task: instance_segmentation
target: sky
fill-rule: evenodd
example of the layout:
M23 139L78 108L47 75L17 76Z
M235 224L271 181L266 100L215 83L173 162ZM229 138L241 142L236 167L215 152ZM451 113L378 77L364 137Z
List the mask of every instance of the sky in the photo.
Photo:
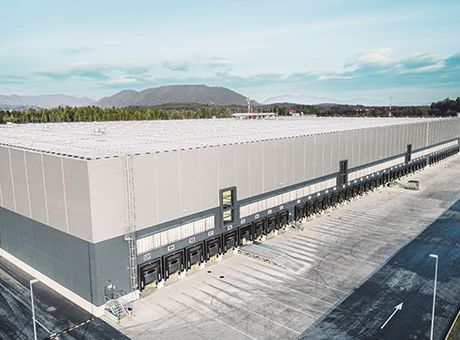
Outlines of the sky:
M447 97L460 97L460 1L386 0L259 1L221 0L138 0L134 1L110 0L1 0L0 5L0 94L15 94L28 95L57 93L89 97L96 99L126 89L140 89L173 84L203 84L228 87L260 102L269 98L290 96L301 101L323 101L362 102L367 100L384 103L427 103Z

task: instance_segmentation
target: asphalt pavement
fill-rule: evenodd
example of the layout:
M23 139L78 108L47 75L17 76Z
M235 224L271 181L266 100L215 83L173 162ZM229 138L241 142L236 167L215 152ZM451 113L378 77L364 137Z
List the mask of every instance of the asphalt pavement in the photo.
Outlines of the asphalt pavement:
M38 281L33 285L36 317L38 321L52 333L64 332L58 339L130 339L99 318L93 318L90 314ZM33 332L29 282L32 277L0 256L0 339L33 339ZM50 334L37 324L38 339L46 339Z
M452 323L460 307L460 199L455 204L417 237L402 249L337 307L302 333L300 339L401 339L429 339L430 335L434 284L435 260L429 254L438 254L439 264L435 313L434 339L443 339ZM394 308L401 303L404 303L401 310Z

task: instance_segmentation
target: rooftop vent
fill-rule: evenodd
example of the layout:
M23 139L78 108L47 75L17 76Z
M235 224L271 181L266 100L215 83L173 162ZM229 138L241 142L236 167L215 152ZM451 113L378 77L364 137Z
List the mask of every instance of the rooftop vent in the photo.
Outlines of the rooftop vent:
M105 128L103 128L96 126L95 128L94 126L93 134L98 136L100 135L104 135L105 133Z

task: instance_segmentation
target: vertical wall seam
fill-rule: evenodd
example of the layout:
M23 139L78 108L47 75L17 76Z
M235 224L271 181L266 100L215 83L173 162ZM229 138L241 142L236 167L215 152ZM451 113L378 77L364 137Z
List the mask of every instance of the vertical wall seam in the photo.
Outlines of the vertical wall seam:
M3 193L1 181L1 172L0 175L0 206L4 207L3 197Z
M14 182L13 175L13 170L11 156L11 149L9 146L8 148L9 163L10 169L10 177L13 196L13 203L14 211L17 212L16 203L16 198Z
M91 241L94 239L93 230L93 223L92 204L91 186L90 180L89 161L87 160L85 160L86 168L87 179L88 185L88 200L89 202L88 207L89 211L90 233L90 240L87 241L93 242Z
M68 211L67 198L65 182L65 175L63 163L63 157L60 157L61 170L62 176L63 193L64 197L64 206L66 225L66 230L70 235L70 231L68 217Z
M27 195L28 199L29 217L33 218L32 217L31 200L30 194L29 181L28 173L27 164L26 154L24 150L23 152L24 166L26 182Z
M178 174L177 179L179 199L179 216L183 216L184 212L182 199L184 195L183 194L183 189L181 185L181 157L180 152L182 151L175 151L175 152L177 155L177 160Z
M42 169L42 180L44 193L45 207L46 220L48 225L49 225L49 218L48 205L48 201L46 187L45 172L43 154L40 154L41 165Z
M159 223L160 219L159 218L159 209L160 203L159 204L159 199L158 176L158 170L157 166L158 160L156 154L154 154L154 178L155 189L156 207L156 223Z

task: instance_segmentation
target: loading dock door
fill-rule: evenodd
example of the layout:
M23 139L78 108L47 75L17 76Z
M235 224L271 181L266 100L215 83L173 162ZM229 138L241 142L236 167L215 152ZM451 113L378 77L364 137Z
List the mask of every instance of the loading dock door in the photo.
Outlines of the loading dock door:
M277 220L276 216L272 216L268 218L267 225L267 234L269 234L277 229Z
M295 205L295 220L298 221L304 218L305 216L305 204Z
M179 273L184 270L184 254L183 250L182 250L169 255L163 256L164 260L164 267L165 271L164 276L165 280L169 278L172 274Z
M332 195L330 194L328 195L324 198L324 203L325 209L329 208L332 204Z
M361 185L357 184L355 185L351 188L352 194L351 196L354 197L358 195L359 195L359 190L360 186Z
M225 253L228 251L232 250L238 246L237 231L238 230L234 230L224 234L223 239L223 252Z
M205 240L205 250L206 252L205 257L206 261L207 261L216 257L222 252L221 240L220 236L214 238Z
M186 248L186 261L187 265L186 269L189 270L193 265L202 263L204 260L204 243L200 243Z
M251 241L253 241L253 236L252 225L246 225L239 228L239 245L244 245Z
M347 186L346 193L346 199L349 199L353 197L353 188L349 186L348 188Z
M331 204L335 206L339 203L339 193L337 192L335 192L332 197L332 201Z
M344 198L344 195L343 190L339 190L341 191L338 191L337 196L337 202L338 204L343 202Z
M254 239L257 240L261 238L264 234L265 221L264 220L261 220L254 222Z
M278 214L279 218L278 228L281 228L287 225L289 221L288 218L288 211L284 211Z
M305 207L305 215L307 218L311 215L311 211L310 202L306 202Z
M317 199L315 202L315 213L319 213L321 211L322 201L321 199Z
M308 203L307 201L306 215L307 217L311 216L314 212L314 203L313 201L309 201Z
M370 180L366 181L364 184L364 188L365 192L369 191L371 187Z
M155 286L160 282L162 278L161 267L161 259L157 259L153 261L143 265L139 267L140 283L140 292L147 288Z

